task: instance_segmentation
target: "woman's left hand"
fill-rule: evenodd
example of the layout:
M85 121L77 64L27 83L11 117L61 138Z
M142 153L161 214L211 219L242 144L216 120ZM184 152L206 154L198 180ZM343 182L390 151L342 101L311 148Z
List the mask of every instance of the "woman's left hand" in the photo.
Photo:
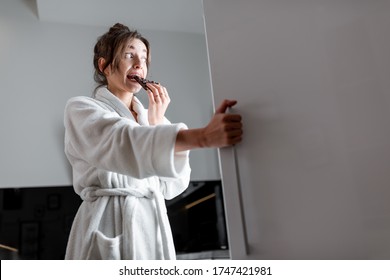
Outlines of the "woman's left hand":
M150 90L147 91L149 100L148 115L149 125L155 125L162 124L164 120L164 116L168 106L170 102L170 98L166 88L159 84L147 83L147 85Z

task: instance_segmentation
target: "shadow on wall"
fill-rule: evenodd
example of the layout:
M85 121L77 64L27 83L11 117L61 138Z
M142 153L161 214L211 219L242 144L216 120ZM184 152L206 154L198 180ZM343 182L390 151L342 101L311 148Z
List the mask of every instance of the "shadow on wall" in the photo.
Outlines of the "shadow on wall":
M23 0L22 3L35 15L37 19L39 18L37 6L37 0Z

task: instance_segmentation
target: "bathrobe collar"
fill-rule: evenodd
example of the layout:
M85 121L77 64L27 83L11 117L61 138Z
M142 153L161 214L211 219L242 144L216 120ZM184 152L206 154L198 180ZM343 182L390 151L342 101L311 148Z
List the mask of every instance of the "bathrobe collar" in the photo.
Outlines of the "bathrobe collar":
M98 100L105 103L114 109L120 116L135 120L136 121L130 110L123 102L107 89L108 88L104 86L97 89L95 97ZM149 125L147 114L147 111L137 97L136 98L134 94L133 99L133 110L137 113L138 123L141 125Z

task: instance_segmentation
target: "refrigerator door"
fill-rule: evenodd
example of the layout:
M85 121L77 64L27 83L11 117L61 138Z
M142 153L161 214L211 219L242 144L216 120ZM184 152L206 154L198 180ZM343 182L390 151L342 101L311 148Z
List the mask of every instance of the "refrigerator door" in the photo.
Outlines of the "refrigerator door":
M217 107L224 99L236 99L239 103L232 109L243 116L244 141L235 147L237 168L234 163L235 156L232 148L220 149L220 159L231 254L233 259L390 259L390 90L390 31L390 0L367 1L363 0L260 0L203 0L206 34L214 103Z

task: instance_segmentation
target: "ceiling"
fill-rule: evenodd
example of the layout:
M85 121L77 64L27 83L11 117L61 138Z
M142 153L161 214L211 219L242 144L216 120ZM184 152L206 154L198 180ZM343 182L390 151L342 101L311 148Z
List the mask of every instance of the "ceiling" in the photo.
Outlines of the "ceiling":
M170 31L196 33L203 34L203 15L202 0L64 0L36 0L39 19L42 21L89 25L96 26L111 26L115 23L119 22L134 28L142 30L149 30Z

